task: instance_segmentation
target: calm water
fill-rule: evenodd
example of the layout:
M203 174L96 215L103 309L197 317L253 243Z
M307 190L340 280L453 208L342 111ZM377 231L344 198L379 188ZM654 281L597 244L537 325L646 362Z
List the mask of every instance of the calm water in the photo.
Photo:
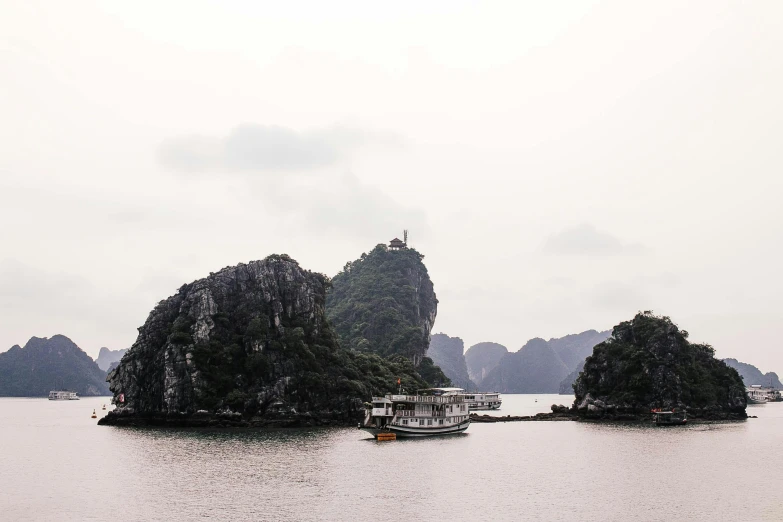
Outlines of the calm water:
M0 399L0 520L189 520L203 518L218 520L570 520L783 520L783 402L749 408L759 418L738 424L702 425L679 428L628 427L561 422L473 424L465 434L451 437L377 443L356 429L192 431L98 427L89 414L106 401L104 397L71 402L51 402L44 399ZM528 414L548 410L549 404L570 402L563 396L505 395L502 414Z

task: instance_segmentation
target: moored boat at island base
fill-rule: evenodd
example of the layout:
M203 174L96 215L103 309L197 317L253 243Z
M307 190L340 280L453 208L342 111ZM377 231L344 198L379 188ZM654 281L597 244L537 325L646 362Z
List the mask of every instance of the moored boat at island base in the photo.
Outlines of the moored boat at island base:
M675 426L687 424L687 413L683 410L678 411L673 409L665 411L660 409L652 410L653 416L653 422L658 426Z
M463 390L459 388L430 388L421 390L414 395L406 394L403 389L397 394L388 394L383 397L374 397L363 422L358 427L377 436L382 433L393 433L398 437L416 437L457 434L465 431L470 424L469 410Z

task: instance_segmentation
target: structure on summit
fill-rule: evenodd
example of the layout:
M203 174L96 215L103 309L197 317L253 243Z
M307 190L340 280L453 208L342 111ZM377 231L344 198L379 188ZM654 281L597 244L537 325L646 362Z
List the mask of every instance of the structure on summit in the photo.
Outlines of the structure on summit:
M408 231L404 229L404 240L400 240L400 239L395 237L391 242L390 240L389 249L394 250L398 250L407 248L407 241Z

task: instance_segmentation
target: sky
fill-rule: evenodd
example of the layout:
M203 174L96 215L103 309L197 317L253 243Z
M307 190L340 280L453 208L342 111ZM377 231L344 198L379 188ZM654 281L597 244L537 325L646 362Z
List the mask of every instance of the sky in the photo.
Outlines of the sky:
M129 348L152 307L182 285L228 266L284 252L308 269L334 276L345 263L409 230L411 246L423 253L440 303L434 331L462 338L467 345L494 340L515 351L531 338L607 329L645 309L669 316L697 342L711 343L719 357L734 357L768 371L783 372L782 325L783 193L781 144L783 113L783 5L779 2L588 2L477 2L453 0L424 2L98 1L0 2L0 351L38 336L67 335L93 357L101 347Z

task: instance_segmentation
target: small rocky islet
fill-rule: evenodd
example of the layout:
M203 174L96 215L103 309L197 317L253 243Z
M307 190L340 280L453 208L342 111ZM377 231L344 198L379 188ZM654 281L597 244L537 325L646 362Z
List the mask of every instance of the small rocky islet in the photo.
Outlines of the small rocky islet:
M574 383L575 400L572 406L552 405L552 413L543 413L533 416L490 419L473 414L472 419L478 422L493 422L539 420L620 421L650 421L653 409L686 411L691 421L722 421L747 419L745 385L737 370L714 357L714 349L708 345L688 342L688 332L680 329L667 317L643 312L613 328L611 337L595 346L592 354L585 360L584 367Z
M437 299L421 255L416 249L379 246L348 265L333 279L304 269L287 255L274 255L261 260L229 267L181 287L176 294L160 302L139 329L138 338L107 378L116 408L98 422L110 425L232 426L353 425L363 416L366 399L393 391L399 383L408 389L451 385L451 381L427 355L431 330L437 314ZM571 407L553 406L553 412L525 418L472 416L475 422L500 422L512 420L577 420L606 421L648 419L651 408L683 408L693 418L725 420L746 418L744 385L737 371L715 358L711 346L689 343L688 336L669 319L646 312L615 326L609 338L596 345L573 386L577 398Z

